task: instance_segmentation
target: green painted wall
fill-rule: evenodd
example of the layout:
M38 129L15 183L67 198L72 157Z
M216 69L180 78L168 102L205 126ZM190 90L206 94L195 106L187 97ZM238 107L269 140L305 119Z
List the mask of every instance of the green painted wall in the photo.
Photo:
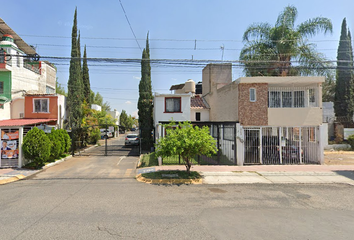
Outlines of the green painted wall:
M9 71L0 71L0 81L4 82L4 92L2 95L0 92L0 96L7 97L5 98L11 99L11 91L12 85L11 76L11 72Z

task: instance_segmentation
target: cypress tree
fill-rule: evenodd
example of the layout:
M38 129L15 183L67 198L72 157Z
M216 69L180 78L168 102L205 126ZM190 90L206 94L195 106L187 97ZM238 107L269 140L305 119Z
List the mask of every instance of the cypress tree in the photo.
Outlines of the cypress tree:
M141 79L139 85L139 98L138 102L139 128L141 132L142 144L142 149L146 150L150 150L153 145L153 139L152 135L153 127L153 116L152 118L153 109L152 105L153 99L151 81L151 69L150 62L149 39L147 34L146 45L146 49L145 47L142 54L141 67Z
M73 129L75 128L79 128L81 124L82 112L82 83L80 67L80 58L78 49L77 28L77 7L75 11L72 32L72 41L71 56L69 72L68 89L67 110L69 127Z
M353 59L351 46L350 31L348 35L346 20L344 17L342 24L340 39L337 55L336 83L335 94L335 98L334 107L335 113L339 121L350 121L353 116L354 107L353 96L352 71L352 65L353 67L352 59Z
M87 59L86 44L84 48L83 62L82 71L83 89L83 93L84 99L88 104L90 107L91 103L91 98L90 93L91 93L89 75L89 71L87 61Z

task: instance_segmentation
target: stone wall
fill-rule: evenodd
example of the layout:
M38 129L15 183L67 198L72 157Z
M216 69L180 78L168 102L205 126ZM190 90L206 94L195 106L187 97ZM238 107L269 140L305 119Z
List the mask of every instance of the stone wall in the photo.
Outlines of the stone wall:
M239 93L238 98L239 108L238 115L238 119L241 125L246 126L268 126L268 84L264 83L240 83L238 87ZM251 103L250 99L250 88L256 88L256 101Z

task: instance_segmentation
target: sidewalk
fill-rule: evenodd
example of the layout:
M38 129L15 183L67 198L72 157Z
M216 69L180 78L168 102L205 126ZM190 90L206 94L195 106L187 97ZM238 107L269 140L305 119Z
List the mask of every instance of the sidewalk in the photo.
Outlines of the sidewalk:
M340 183L349 184L354 186L354 165L268 165L246 166L196 166L192 166L191 170L200 172L203 177L203 184L224 184L265 183L270 184L279 183L290 184L288 183L305 184L321 184ZM149 172L163 170L185 170L185 166L181 165L176 166L160 166L138 169L137 173Z
M260 183L265 183L269 184L280 183L288 184L292 183L303 184L307 183L316 184L321 184L340 183L349 184L354 186L354 165L266 165L244 166L217 166L193 165L191 170L200 172L203 177L203 184L237 184ZM0 185L16 181L35 174L46 168L59 163L71 157L71 156L50 164L39 170L34 170L10 168L6 168L0 169ZM151 172L163 170L178 170L185 171L185 165L178 165L168 166L164 166L160 166L137 169L137 174L147 172Z

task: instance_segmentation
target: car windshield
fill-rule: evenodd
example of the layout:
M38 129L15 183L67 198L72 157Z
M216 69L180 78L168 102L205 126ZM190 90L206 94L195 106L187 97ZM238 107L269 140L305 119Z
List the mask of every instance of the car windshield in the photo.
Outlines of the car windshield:
M135 135L127 135L127 138L137 138L139 136Z

